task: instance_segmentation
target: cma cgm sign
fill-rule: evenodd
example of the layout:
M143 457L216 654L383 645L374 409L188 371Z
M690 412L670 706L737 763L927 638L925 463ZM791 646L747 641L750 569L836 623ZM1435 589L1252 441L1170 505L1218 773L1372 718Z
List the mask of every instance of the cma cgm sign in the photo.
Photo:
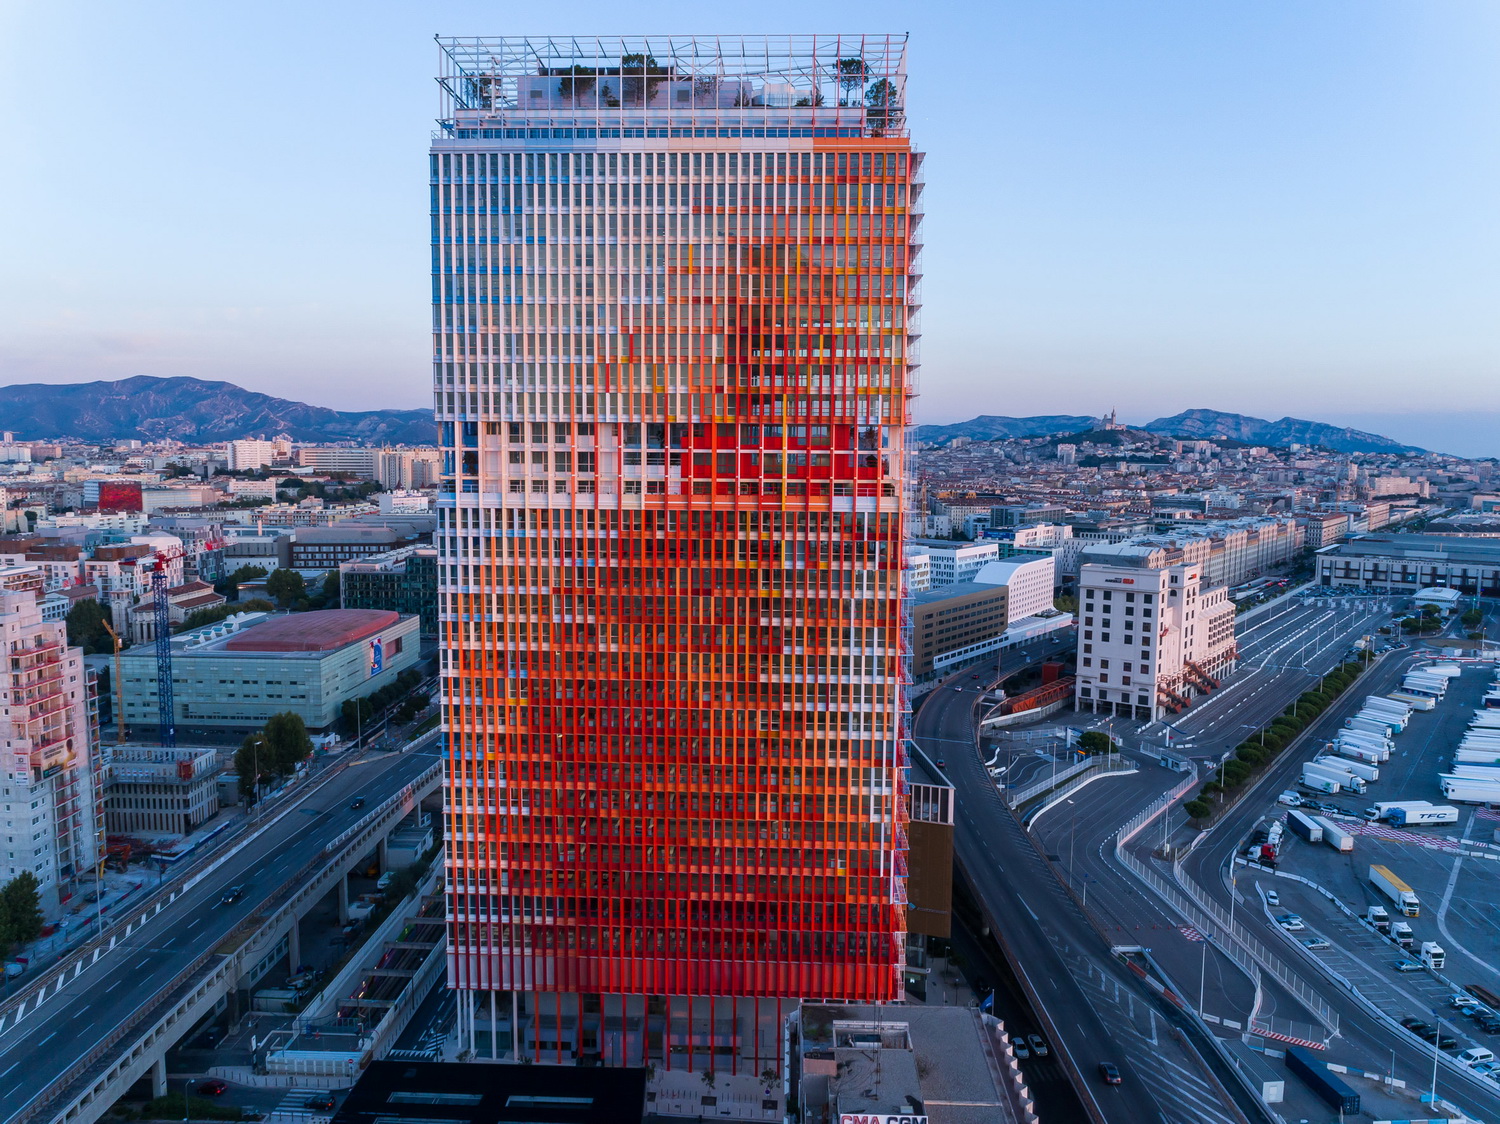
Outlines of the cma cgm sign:
M844 1113L839 1116L839 1124L928 1124L928 1117L924 1115L870 1113Z

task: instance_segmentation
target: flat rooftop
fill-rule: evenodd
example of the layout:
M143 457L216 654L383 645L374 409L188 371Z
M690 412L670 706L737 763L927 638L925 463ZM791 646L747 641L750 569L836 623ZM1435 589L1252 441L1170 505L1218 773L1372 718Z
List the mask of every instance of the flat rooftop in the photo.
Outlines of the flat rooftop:
M534 1066L388 1061L371 1062L332 1118L332 1124L532 1124L640 1124L644 1116L646 1072L640 1068Z
M1493 566L1500 565L1500 538L1467 538L1450 535L1396 534L1370 534L1353 537L1319 553L1325 556L1380 557L1396 560L1425 561Z

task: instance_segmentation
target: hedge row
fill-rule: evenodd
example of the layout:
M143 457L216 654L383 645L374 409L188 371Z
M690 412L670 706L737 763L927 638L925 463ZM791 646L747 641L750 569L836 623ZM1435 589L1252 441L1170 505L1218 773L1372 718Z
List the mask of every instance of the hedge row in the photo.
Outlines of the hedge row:
M1307 690L1279 716L1269 723L1260 733L1248 738L1235 749L1233 756L1222 765L1216 776L1205 783L1194 797L1184 804L1184 810L1195 820L1201 821L1213 817L1216 805L1212 798L1234 793L1248 783L1358 679L1366 666L1360 661L1347 661L1324 677L1321 688Z

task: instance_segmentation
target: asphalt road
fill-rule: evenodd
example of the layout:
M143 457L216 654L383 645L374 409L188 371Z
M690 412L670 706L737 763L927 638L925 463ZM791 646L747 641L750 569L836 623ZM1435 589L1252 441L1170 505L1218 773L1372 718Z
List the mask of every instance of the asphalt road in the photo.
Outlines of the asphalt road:
M1391 691L1412 663L1412 652L1399 652L1385 658L1312 726L1296 751L1283 753L1253 792L1245 796L1214 828L1211 835L1184 863L1184 871L1226 910L1230 904L1229 864L1236 850L1260 818L1267 814L1270 800L1282 789L1295 787L1302 762L1310 757L1315 746L1331 738L1347 717L1359 709L1367 695ZM1300 973L1339 1014L1339 1035L1329 1047L1329 1057L1383 1072L1390 1067L1394 1056L1396 1073L1423 1088L1431 1082L1432 1050L1418 1047L1367 1012L1365 1008L1324 979L1310 966L1298 965ZM1479 1119L1500 1120L1500 1090L1489 1092L1479 1082L1454 1075L1440 1068L1437 1091ZM1259 907L1240 885L1237 912L1248 923L1260 916ZM1278 934L1268 931L1264 936L1267 948L1280 948Z
M998 927L1013 964L1031 986L1041 1018L1051 1026L1053 1048L1065 1050L1082 1080L1081 1093L1091 1099L1100 1119L1132 1124L1182 1119L1174 1110L1181 1100L1137 1064L1140 1045L1098 1014L1074 974L1080 956L1097 960L1101 978L1118 970L1118 986L1135 989L1134 979L1101 950L1099 936L1053 874L984 771L975 742L974 718L975 692L944 685L930 694L915 717L914 738L930 758L946 757L945 775L958 792L954 850ZM1099 1082L1096 1069L1103 1060L1120 1066L1125 1082L1110 1088ZM1013 655L1002 667L1019 665L1026 657Z
M254 911L289 877L327 844L437 761L436 746L427 750L370 757L349 764L308 795L294 799L287 814L250 841L193 889L181 896L70 983L63 993L0 1037L0 1120L10 1120L49 1088L74 1061L91 1050L162 987ZM245 896L231 905L218 904L227 886L245 885ZM365 798L369 806L357 812L348 806L357 795Z

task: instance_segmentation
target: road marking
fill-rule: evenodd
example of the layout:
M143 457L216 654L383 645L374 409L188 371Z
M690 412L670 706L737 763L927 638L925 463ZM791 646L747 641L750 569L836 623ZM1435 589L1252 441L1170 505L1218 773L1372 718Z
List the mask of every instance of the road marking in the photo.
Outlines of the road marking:
M195 918L192 922L188 924L185 928L190 929L194 927L201 922L202 918Z
M114 989L119 986L122 981L117 980L115 983L111 984L109 988L106 989L105 993L107 994Z
M55 1031L36 1045L43 1046L57 1035L58 1031Z
M4 1077L8 1075L19 1066L20 1062L18 1061L2 1073L0 1073L0 1077Z

